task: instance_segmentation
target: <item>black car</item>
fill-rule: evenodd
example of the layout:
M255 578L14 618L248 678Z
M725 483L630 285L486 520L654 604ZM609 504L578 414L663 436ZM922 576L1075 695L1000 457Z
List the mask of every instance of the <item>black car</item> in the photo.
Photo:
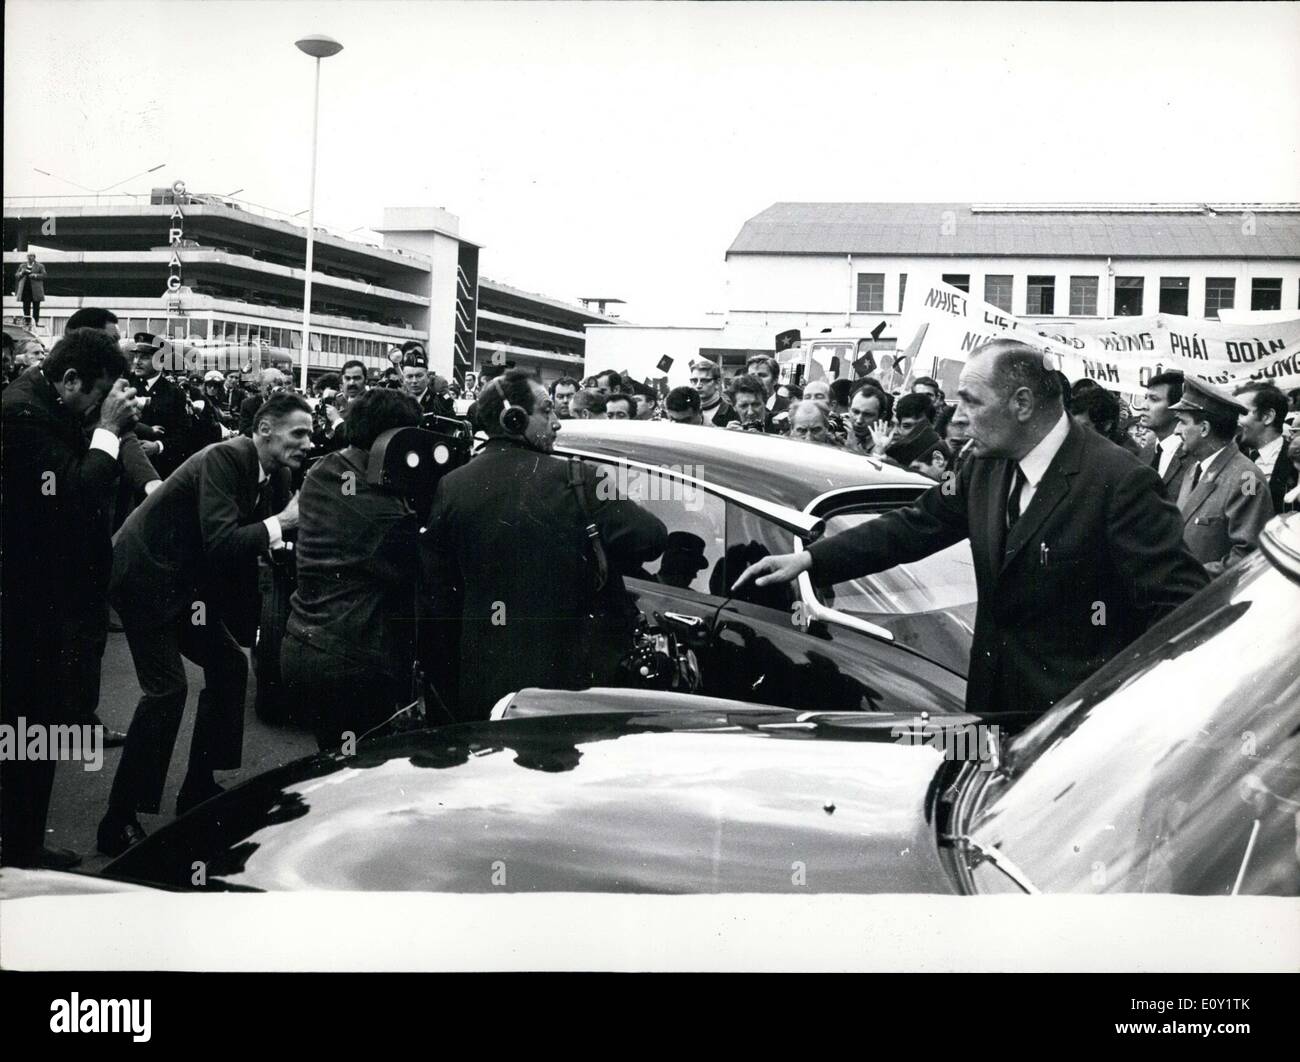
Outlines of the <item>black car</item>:
M1300 515L1271 522L1258 554L1226 573L1110 662L1017 738L1005 743L996 729L968 716L836 711L804 712L652 690L521 691L499 706L497 720L414 732L359 745L355 755L321 754L252 779L161 829L104 869L114 879L184 890L389 890L546 892L1152 893L1300 896L1296 827L1300 786Z
M977 593L970 545L964 542L921 561L832 587L814 587L805 574L792 586L746 587L733 597L728 590L745 567L761 556L798 550L821 533L832 534L912 501L935 482L909 470L844 450L778 437L661 422L571 420L563 423L555 451L602 468L616 488L655 513L669 529L669 547L663 558L625 579L649 623L691 633L705 694L760 704L813 710L831 704L848 710L962 712Z

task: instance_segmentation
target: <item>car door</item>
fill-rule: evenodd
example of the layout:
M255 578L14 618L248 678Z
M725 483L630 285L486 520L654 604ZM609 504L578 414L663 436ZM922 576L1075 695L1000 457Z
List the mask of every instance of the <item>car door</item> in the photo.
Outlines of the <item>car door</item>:
M812 620L794 586L746 587L733 596L728 589L748 564L769 553L790 552L795 544L791 531L671 469L650 469L584 456L613 479L620 492L663 519L668 532L668 547L662 557L636 571L621 573L641 612L653 626L668 624L694 632L691 644L700 665L703 694L806 710L867 710L940 713L960 710L964 686L954 675L891 644L887 631L875 639L854 628Z
M865 622L826 622L808 608L798 583L765 587L743 586L722 608L712 653L719 695L802 710L854 710L941 714L963 710L964 683L954 674L896 644L888 631ZM754 561L771 554L792 552L798 547L790 531L737 504L728 501L726 567L728 587Z

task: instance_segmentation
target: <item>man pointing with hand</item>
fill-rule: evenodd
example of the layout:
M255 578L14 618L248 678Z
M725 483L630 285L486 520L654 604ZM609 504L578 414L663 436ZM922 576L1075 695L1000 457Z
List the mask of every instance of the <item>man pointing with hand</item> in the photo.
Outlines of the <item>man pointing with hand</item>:
M979 595L967 690L967 710L982 715L1010 712L1036 718L1158 620L1206 585L1207 575L1183 544L1179 510L1165 498L1156 471L1097 433L1078 428L1064 412L1060 384L1039 351L1015 340L995 340L975 350L962 371L954 423L970 439L971 459L912 503L818 542L800 553L768 556L748 567L735 584L788 582L809 571L814 585L827 586L923 558L967 538L971 542Z

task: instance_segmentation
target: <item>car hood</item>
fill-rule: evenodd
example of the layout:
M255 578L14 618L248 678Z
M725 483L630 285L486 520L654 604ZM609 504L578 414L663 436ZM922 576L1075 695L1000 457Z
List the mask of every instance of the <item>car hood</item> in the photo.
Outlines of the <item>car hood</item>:
M911 721L859 713L845 723L783 711L678 711L521 718L419 731L359 746L356 756L321 755L254 778L154 834L106 868L109 877L177 887L271 890L327 889L474 892L589 891L667 893L754 892L955 892L937 851L933 815L935 781L944 757L933 747L896 736Z

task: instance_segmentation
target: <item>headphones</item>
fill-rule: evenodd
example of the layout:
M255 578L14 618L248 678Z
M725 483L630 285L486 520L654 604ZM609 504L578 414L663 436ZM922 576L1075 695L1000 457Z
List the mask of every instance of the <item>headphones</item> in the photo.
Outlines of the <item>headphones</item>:
M511 404L505 394L504 388L503 377L497 376L490 386L498 387L504 406L499 415L499 422L504 432L508 435L516 437L522 437L527 429L530 415L521 407Z

